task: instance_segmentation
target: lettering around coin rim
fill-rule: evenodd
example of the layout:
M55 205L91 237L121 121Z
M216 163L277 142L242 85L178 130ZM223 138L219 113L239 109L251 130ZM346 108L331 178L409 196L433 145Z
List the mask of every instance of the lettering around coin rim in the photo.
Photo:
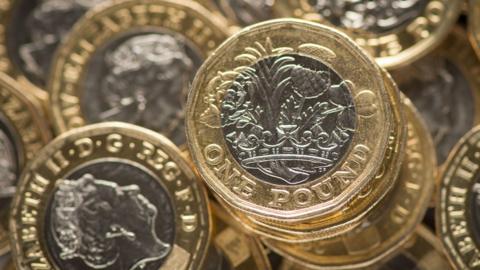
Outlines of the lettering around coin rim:
M399 177L393 189L373 211L365 218L361 224L347 233L324 240L311 242L296 246L270 239L264 238L264 243L269 247L280 254L287 256L296 262L305 265L320 266L324 269L358 269L364 267L372 266L396 253L408 240L423 217L430 202L435 183L435 173L436 163L434 155L434 147L427 129L410 101L405 98L405 106L408 125L408 134L406 152Z
M176 111L169 124L175 122L183 128L183 113L182 109L189 82L193 76L185 83L179 79L183 74L175 74L165 82L159 82L169 71L173 73L175 67L185 59L174 52L164 52L168 49L180 47L179 40L188 47L199 61L207 57L228 35L224 22L195 2L187 0L183 1L161 0L134 0L100 6L92 9L79 22L59 49L54 61L48 85L52 105L50 108L56 133L59 134L70 129L105 120L96 117L104 113L131 108L138 108L127 116L131 123L140 125L144 124L147 128L166 133L169 128L167 124L160 127L147 125L160 118L147 109L153 106L165 97L170 96L170 89L182 88L172 102L167 101L160 108L179 103L178 107L171 108ZM109 82L103 75L97 85L89 86L94 80L86 80L87 76L97 73L92 68L106 65L108 72L104 75L115 74ZM151 86L144 90L140 85L142 81L132 83L131 79L144 80L142 73L149 80L154 80L155 86L170 83L159 91L143 92L154 88ZM159 51L154 39L132 41L137 37L146 37L141 35L145 33L169 38L159 40L165 43L171 41ZM87 114L87 109L96 104L107 104L107 110ZM90 96L106 89L112 89L103 96L104 101L97 101L100 96ZM151 71L158 63L162 63L162 76ZM188 58L184 66L194 66L198 62ZM97 63L97 56L109 55L109 59L102 59ZM123 88L119 80L127 76ZM117 118L108 118L127 122L127 119ZM144 120L146 113L153 117ZM126 70L130 72L126 74L116 70ZM165 65L166 57L172 62ZM146 55L142 55L144 50L149 50ZM143 113L138 117L140 107ZM108 49L112 47L116 48L113 52ZM101 91L96 90L102 84ZM116 93L112 98L111 92ZM89 119L93 115L96 119ZM124 40L119 45L119 40ZM175 136L169 139L175 140ZM91 89L96 91L86 91Z
M117 263L137 267L140 263L150 270L155 263L157 269L197 269L202 263L210 237L210 218L205 191L186 161L182 158L179 150L166 138L152 131L125 123L110 122L88 126L67 132L58 137L37 154L21 176L20 184L12 208L10 222L12 252L19 269L82 269L88 268L96 269L101 265L106 269L113 269ZM96 237L88 239L88 233L75 233L86 228L95 233ZM95 214L97 222L117 222L100 226L90 222ZM102 171L101 166L116 163ZM87 234L85 241L78 240ZM149 247L142 250L138 245ZM114 212L118 208L121 214Z
M341 23L327 16L336 16L345 17L345 14L353 14L351 26L343 26L343 28L351 34L353 39L373 55L382 67L392 69L409 64L432 51L447 35L457 20L463 3L458 0L433 0L417 1L417 6L415 12L417 16L412 16L406 6L398 7L389 6L392 2L387 3L386 6L375 6L376 2L367 3L361 2L352 4L365 5L359 9L363 13L360 13L353 8L347 13L348 3L331 1L319 1L317 9L323 11L326 17L317 12L313 4L318 1L300 0L278 1L274 7L277 13L304 19L336 25L342 27ZM409 17L411 18L385 31L368 31L360 28L366 28L365 23L378 22L391 22L395 18L404 18ZM405 12L399 11L398 17L394 17L395 9L405 8ZM386 15L388 19L381 18L381 15ZM331 7L327 5L340 5ZM367 11L364 9L372 9Z
M201 67L194 80L187 104L187 129L188 143L194 160L207 184L223 199L234 207L255 215L288 221L304 219L312 215L338 210L366 185L378 170L386 149L391 113L380 72L375 63L345 35L331 28L295 19L281 19L262 23L246 28L223 43ZM303 128L302 118L323 111L321 120L331 116L330 125L341 125L339 132L331 126L324 125L331 134L326 134ZM338 154L321 146L315 146L314 141L322 144L334 138L346 138L350 146ZM273 71L277 75L270 83L278 83L278 88L264 83ZM352 122L345 124L335 121L340 113ZM314 165L324 172L316 175L307 171ZM290 108L295 108L301 112L296 117ZM349 108L353 111L348 114L341 111ZM321 140L315 136L324 135L327 139ZM349 96L353 101L353 105L349 105ZM301 79L312 77L311 81ZM308 89L322 89L313 92ZM337 99L336 95L346 95Z
M480 241L478 227L478 221L480 220L478 206L478 189L480 178L479 163L480 165L480 127L476 126L464 136L462 138L451 151L440 177L440 182L437 196L436 213L436 222L438 233L450 261L457 269L480 269Z
M7 197L11 197L14 193L14 189L17 183L20 174L27 161L34 157L37 152L50 140L51 135L40 106L34 98L21 91L21 86L12 79L6 75L0 73L0 111L2 127L8 129L1 132L5 132L13 147L13 153L14 157L12 157L16 164L13 178L10 184L2 187L2 192ZM0 254L3 254L9 250L8 235L7 229L0 225ZM0 213L7 213L10 205L4 201L0 207ZM6 181L6 177L2 175L2 181Z

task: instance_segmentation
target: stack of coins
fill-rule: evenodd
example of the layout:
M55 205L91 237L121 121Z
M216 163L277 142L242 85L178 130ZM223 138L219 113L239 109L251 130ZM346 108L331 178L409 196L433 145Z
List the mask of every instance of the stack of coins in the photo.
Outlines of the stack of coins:
M480 269L480 150L480 36L480 2L455 0L341 0L0 0L0 251L0 270L159 270L232 270L453 269Z

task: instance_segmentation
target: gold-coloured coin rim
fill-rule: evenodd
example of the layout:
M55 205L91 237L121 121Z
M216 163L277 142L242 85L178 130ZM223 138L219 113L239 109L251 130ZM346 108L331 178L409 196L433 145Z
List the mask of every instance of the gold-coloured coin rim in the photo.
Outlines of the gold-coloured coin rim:
M469 208L470 200L471 187L475 181L474 177L478 176L478 163L472 161L472 157L478 160L479 152L477 146L480 140L480 127L478 124L460 139L450 153L439 177L439 185L437 186L436 209L435 219L436 223L437 234L441 241L448 259L455 269L473 269L478 268L478 259L480 255L480 244L475 241L472 231L471 216Z
M45 116L38 101L33 97L24 92L22 86L6 75L0 72L0 111L5 117L11 126L20 144L21 151L17 151L18 157L19 174L29 159L34 157L41 148L50 141L51 137L48 125L45 120ZM9 249L8 229L0 225L0 231L3 235L0 239L0 254L5 254ZM0 206L4 209L10 207L7 205Z
M130 124L117 122L105 122L76 129L63 133L38 152L36 156L27 166L21 175L16 195L13 201L9 223L12 254L18 269L27 269L39 267L61 270L52 258L45 239L45 212L48 201L55 189L55 182L87 162L106 160L121 160L144 168L149 171L171 196L176 226L172 249L162 267L173 264L184 269L196 269L202 265L210 239L212 221L206 191L192 169L182 155L180 150L167 138L150 130ZM35 248L35 256L29 252Z
M278 19L261 23L245 28L224 42L205 62L196 75L188 98L186 119L187 139L193 159L206 183L216 193L231 206L243 212L260 217L289 222L296 222L318 214L325 214L338 211L366 186L378 171L385 153L390 125L391 109L388 105L388 95L384 87L381 72L373 60L346 35L332 28L298 19ZM321 61L331 67L345 80L351 81L354 86L350 87L354 97L360 97L364 89L375 97L367 106L376 106L377 110L374 121L357 115L357 131L352 139L351 146L346 152L343 159L325 175L307 183L291 186L270 184L252 175L239 164L228 150L220 124L218 104L223 89L229 86L240 69L249 65L241 61L247 58L238 57L247 48L258 47L258 51L264 51L265 56L256 56L261 58L294 51ZM351 157L356 144L368 146L371 154L365 166L354 180L338 195L324 202L315 197L306 205L298 206L291 200L280 207L273 201L272 189L281 188L291 193L298 188L307 189L342 169ZM227 183L217 176L213 168L228 163L239 175L238 180ZM212 123L207 123L202 119L211 113ZM333 61L337 56L343 60ZM352 66L363 67L352 70ZM212 153L218 155L213 158Z

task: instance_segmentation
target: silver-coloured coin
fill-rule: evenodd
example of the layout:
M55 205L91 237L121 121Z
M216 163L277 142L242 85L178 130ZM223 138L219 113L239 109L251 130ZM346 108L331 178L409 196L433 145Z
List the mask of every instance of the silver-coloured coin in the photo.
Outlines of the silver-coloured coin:
M458 140L473 126L475 110L474 107L474 96L467 80L460 69L451 61L441 56L435 55L435 56L423 59L415 64L391 73L399 85L399 88L411 99L422 115L432 135L436 146L437 158L440 164L445 161L451 149Z
M428 1L426 0L344 0L340 1L322 0L311 0L311 4L314 9L321 17L338 26L351 29L360 29L375 33L384 33L400 26L404 25L418 17L422 12Z
M272 57L261 60L238 76L231 88L226 91L222 104L221 118L224 135L231 152L237 161L249 172L270 183L287 184L298 184L322 176L332 168L342 159L350 144L356 125L355 109L348 83L340 78L336 72L319 61L309 57L294 54L276 57Z
M120 121L132 123L163 133L179 145L185 143L184 116L183 110L189 85L202 61L200 55L195 48L180 35L167 32L134 32L120 37L109 42L95 52L90 63L87 68L82 101L82 110L88 122L93 123L107 121Z

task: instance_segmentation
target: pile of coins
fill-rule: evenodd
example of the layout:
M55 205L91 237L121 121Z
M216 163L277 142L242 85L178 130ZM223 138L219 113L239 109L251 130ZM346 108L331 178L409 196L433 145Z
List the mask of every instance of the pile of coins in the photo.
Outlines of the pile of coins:
M343 1L271 0L0 0L0 241L0 269L63 270L103 269L107 270L200 269L212 270L383 269L480 269L480 124L480 11L480 1L442 0Z

